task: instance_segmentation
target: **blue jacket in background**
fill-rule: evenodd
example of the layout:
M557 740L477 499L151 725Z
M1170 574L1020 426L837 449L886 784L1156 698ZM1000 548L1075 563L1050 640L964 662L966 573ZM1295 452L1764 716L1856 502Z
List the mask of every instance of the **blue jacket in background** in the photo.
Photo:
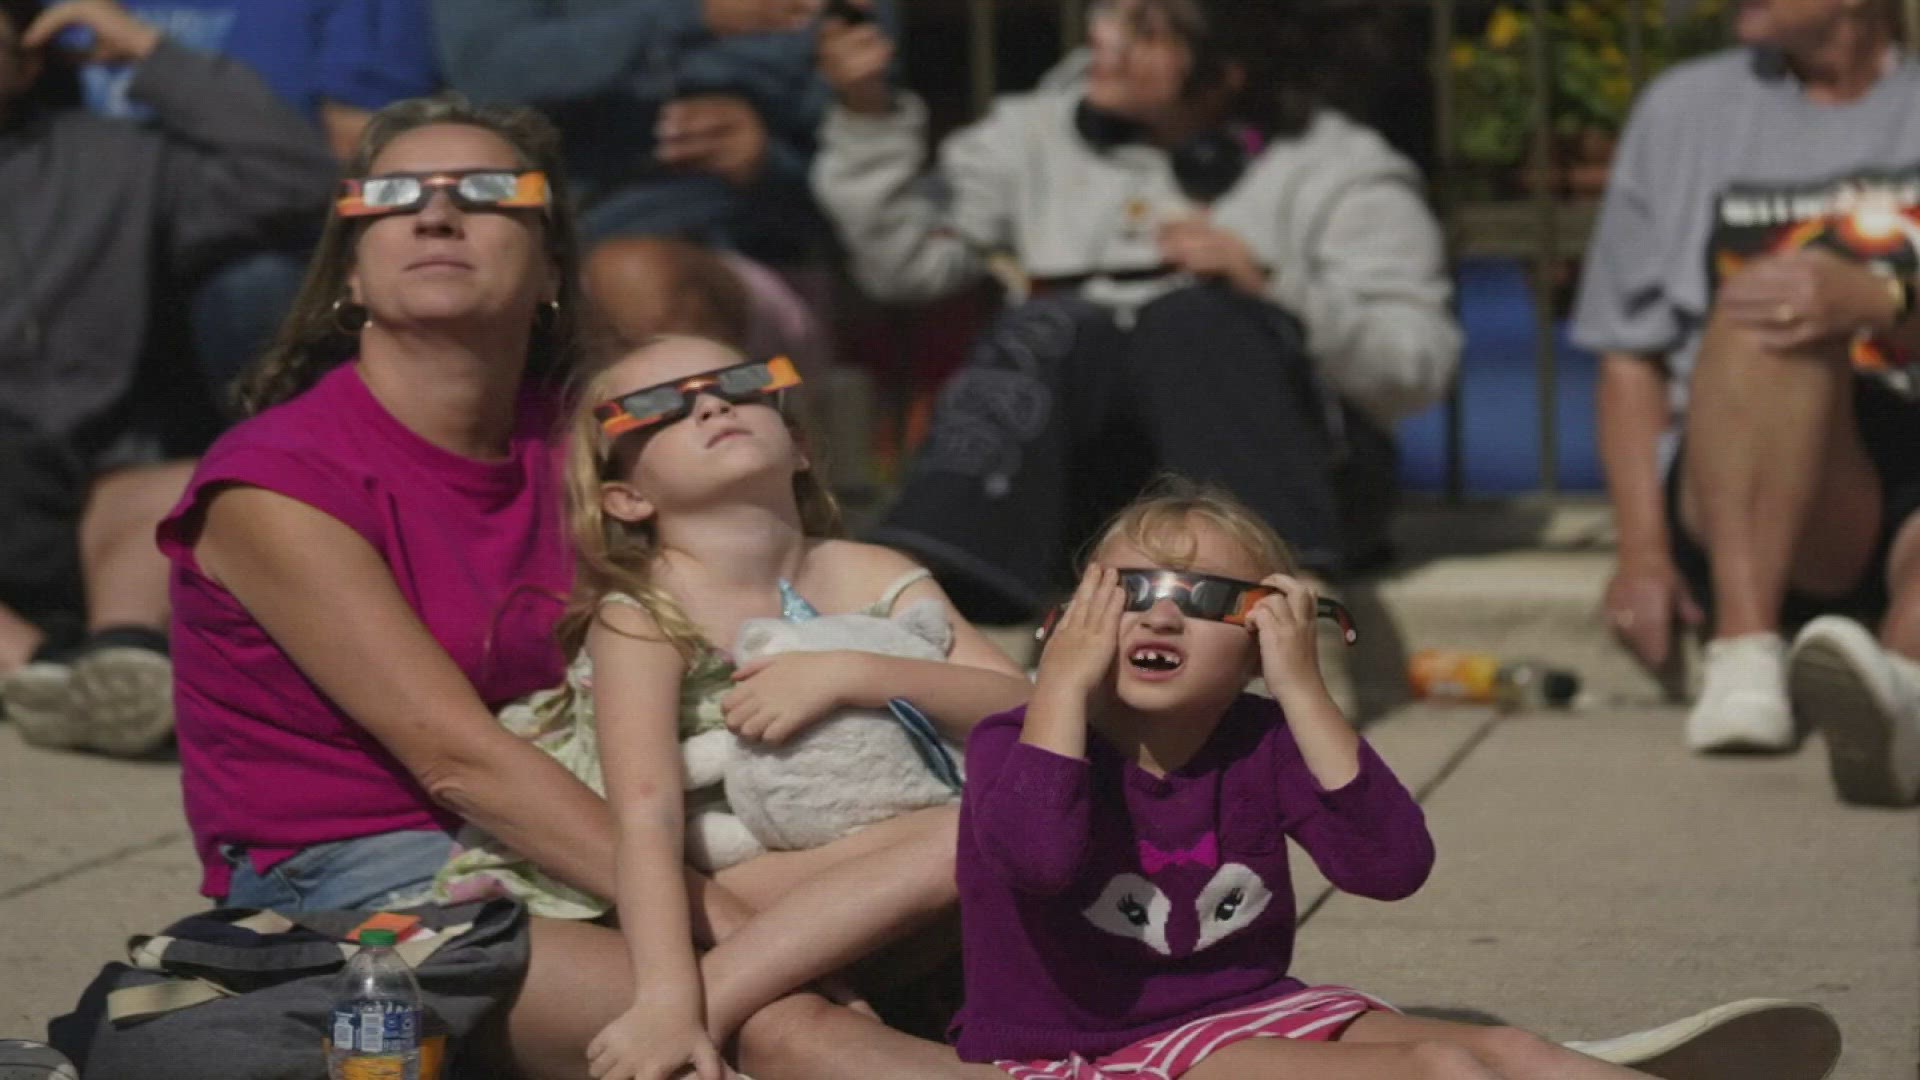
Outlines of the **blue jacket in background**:
M317 119L323 99L371 111L397 99L429 93L438 87L432 28L424 0L128 0L125 6L180 45L237 59L252 68L282 100L311 119ZM132 72L123 65L88 65L81 73L88 108L105 115L146 119L147 111L127 97Z
M564 132L569 173L582 201L582 228L592 239L615 235L671 235L738 250L776 263L798 259L831 233L813 206L806 178L832 94L815 70L815 37L812 31L716 38L705 30L701 0L432 0L440 64L449 84L480 102L536 106L546 112ZM750 190L737 190L720 178L664 169L653 160L655 122L662 104L675 98L707 93L736 93L751 101L769 129L768 159L760 181ZM881 17L892 25L892 9L882 2Z

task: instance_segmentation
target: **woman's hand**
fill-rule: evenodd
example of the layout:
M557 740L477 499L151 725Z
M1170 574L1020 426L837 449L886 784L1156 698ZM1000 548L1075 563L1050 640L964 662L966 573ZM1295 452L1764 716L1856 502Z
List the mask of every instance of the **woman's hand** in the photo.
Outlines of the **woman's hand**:
M1730 277L1721 288L1716 305L1729 317L1760 332L1763 341L1772 348L1788 350L1840 339L1864 330L1881 331L1893 328L1899 304L1886 279L1864 266L1821 248L1807 248L1759 260Z
M877 21L871 20L852 25L841 19L829 17L820 27L818 45L820 71L842 105L851 112L868 115L885 115L893 110L893 97L888 75L896 47ZM868 0L850 0L857 6L870 9Z
M162 36L159 30L136 17L115 0L70 0L45 9L26 30L21 42L24 49L39 49L45 47L61 32L71 27L83 27L92 31L93 42L82 58L90 62L107 63L135 62L145 58L154 50Z
M597 1080L664 1080L689 1074L704 1080L726 1080L737 1075L728 1069L703 1027L692 1017L667 1005L638 1002L598 1033L586 1049L590 1075Z
M1276 698L1316 689L1325 694L1317 656L1317 596L1311 587L1299 579L1283 574L1273 574L1260 582L1279 591L1258 602L1248 620L1257 637L1263 678Z
M737 686L720 699L725 725L743 740L778 745L791 739L847 703L847 689L862 680L861 665L867 654L847 651L788 653L758 659L738 669L733 676Z
M1603 604L1609 625L1625 645L1648 667L1658 670L1666 664L1671 653L1675 620L1693 628L1702 625L1705 615L1670 558L1663 556L1645 559L1629 559L1624 552L1607 587Z
M1162 225L1159 235L1159 244L1163 258L1170 264L1195 275L1222 279L1241 291L1256 296L1264 295L1268 277L1248 245L1234 233L1213 225L1205 212L1193 216Z
M749 100L735 94L705 94L674 100L663 106L656 124L656 158L665 165L718 176L739 189L751 186L758 178L766 162L770 137L766 123Z
M1087 702L1109 685L1118 650L1120 620L1126 599L1116 570L1095 563L1087 567L1072 599L1058 617L1039 661L1034 699L1059 700L1063 695Z

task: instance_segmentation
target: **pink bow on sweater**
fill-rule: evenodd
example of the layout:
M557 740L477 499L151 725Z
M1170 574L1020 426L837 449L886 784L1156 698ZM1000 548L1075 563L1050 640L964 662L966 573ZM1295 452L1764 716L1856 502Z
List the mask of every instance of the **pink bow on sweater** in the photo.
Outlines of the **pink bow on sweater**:
M1138 841L1139 856L1143 870L1148 875L1153 875L1169 867L1185 864L1197 865L1207 869L1217 868L1219 860L1218 845L1216 835L1210 832L1190 848L1181 850L1162 851L1145 839Z

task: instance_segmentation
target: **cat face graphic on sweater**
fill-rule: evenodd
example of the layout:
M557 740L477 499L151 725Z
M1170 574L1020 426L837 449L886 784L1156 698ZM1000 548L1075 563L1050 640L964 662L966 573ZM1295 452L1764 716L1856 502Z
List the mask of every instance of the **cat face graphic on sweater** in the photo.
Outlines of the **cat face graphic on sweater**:
M1190 850L1162 852L1141 841L1142 870L1161 877L1166 889L1141 874L1129 872L1114 876L1083 914L1096 928L1116 936L1136 940L1163 956L1182 957L1203 951L1255 922L1272 901L1272 891L1253 869L1241 863L1218 865L1217 842L1210 833ZM1192 890L1193 873L1158 873L1185 865L1215 869L1196 892Z

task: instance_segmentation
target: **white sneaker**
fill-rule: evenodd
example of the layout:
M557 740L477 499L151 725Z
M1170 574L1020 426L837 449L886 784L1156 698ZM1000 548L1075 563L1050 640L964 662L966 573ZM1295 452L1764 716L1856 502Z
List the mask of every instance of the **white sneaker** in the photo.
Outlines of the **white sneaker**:
M1678 1080L1825 1080L1838 1062L1843 1041L1835 1019L1818 1004L1770 999L1750 999L1721 1005L1657 1028L1600 1041L1565 1043L1569 1049L1652 1076Z
M71 693L72 669L64 662L41 660L32 662L0 681L0 701L6 718L14 723L27 743L48 749L70 749L84 746L87 740L82 717L77 714Z
M1777 634L1765 633L1713 640L1705 648L1702 689L1686 722L1686 742L1690 749L1700 753L1765 751L1774 752L1791 749L1796 738L1786 688L1783 639Z
M172 737L174 721L172 669L168 654L146 642L149 635L164 645L165 638L153 631L111 630L97 635L73 662L71 687L72 707L84 725L86 748L115 757L145 757L163 748Z
M1847 802L1904 807L1920 798L1920 663L1887 651L1864 626L1841 616L1823 616L1808 623L1794 642L1789 679L1792 704L1803 720L1822 733L1828 749L1831 773L1840 797Z

